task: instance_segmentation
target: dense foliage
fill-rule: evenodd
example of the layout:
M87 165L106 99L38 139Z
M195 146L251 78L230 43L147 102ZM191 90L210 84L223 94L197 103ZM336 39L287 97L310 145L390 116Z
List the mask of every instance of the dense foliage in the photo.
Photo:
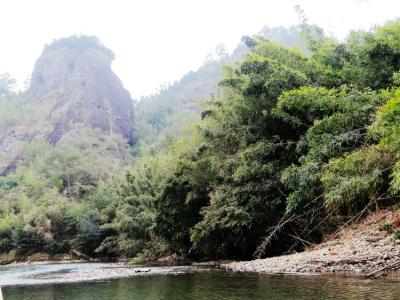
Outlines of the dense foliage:
M199 131L201 142L189 160L185 157L169 181L174 183L174 188L166 187L159 201L174 202L173 211L178 213L182 229L190 234L171 237L171 233L166 230L157 233L175 246L180 236L181 250L194 256L211 258L226 257L248 258L254 255L271 255L305 247L320 240L323 234L332 230L345 218L361 211L368 205L385 205L394 201L398 192L397 133L396 117L398 113L397 94L398 54L400 49L396 45L400 37L397 33L400 23L394 22L370 32L354 32L345 43L338 43L321 35L309 35L309 48L306 55L294 48L286 48L261 39L254 43L251 53L237 66L224 68L225 73L220 85L223 90L223 98L214 100L203 113ZM159 210L158 227L163 228L171 221L162 219L166 212ZM187 215L190 222L182 221L180 214ZM181 202L179 211L176 203Z
M134 152L143 156L130 157L127 144L113 136L101 137L103 143L96 148L84 143L71 146L61 145L48 149L48 145L37 141L26 144L20 167L15 172L0 178L0 250L20 257L41 251L55 256L75 250L93 257L147 259L174 253L195 259L246 258L279 254L319 242L324 234L336 229L340 223L367 209L395 203L399 197L400 179L400 22L393 22L369 32L353 32L343 44L330 39L314 28L303 23L302 29L309 45L307 49L278 45L263 38L248 38L244 41L252 50L241 62L224 66L219 86L222 95L209 100L195 125L182 131L178 139L175 134L159 137L177 113L166 92L164 105L155 110L143 103L142 128L147 128ZM159 150L145 151L139 148L157 141ZM0 114L0 124L13 122Z

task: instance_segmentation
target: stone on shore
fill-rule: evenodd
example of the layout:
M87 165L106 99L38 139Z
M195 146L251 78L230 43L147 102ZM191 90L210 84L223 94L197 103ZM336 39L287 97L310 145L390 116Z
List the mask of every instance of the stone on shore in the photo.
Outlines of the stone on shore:
M399 218L400 212L381 211L367 217L362 223L352 225L339 231L335 236L311 249L300 253L263 259L222 264L222 268L233 271L252 272L281 273L330 273L334 272L360 274L365 274L379 269L400 260L400 244L393 233L382 230L384 224L394 224L394 220Z

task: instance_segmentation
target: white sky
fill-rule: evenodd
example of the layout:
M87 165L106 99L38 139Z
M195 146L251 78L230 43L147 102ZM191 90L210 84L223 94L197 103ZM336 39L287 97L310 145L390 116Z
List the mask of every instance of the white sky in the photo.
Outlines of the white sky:
M349 30L361 28L367 29L374 25L400 16L400 1L394 0L200 0L0 0L0 72L8 71L15 76L21 85L30 76L35 62L43 49L44 44L50 43L53 39L78 34L95 35L117 55L112 67L134 98L153 93L162 83L175 81L190 70L194 70L201 66L210 50L222 42L231 51L239 42L242 35L256 33L265 25L273 26L297 24L297 18L293 8L296 4L300 4L310 22L321 26L329 33L339 38L344 38Z

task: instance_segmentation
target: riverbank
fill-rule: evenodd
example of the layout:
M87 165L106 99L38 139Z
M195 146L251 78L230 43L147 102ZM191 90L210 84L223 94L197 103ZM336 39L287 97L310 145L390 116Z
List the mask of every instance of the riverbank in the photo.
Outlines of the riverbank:
M369 216L361 222L342 229L339 232L322 243L304 252L264 259L259 259L251 261L234 262L220 265L226 270L244 272L287 273L334 273L332 272L359 274L366 274L378 270L395 262L400 259L400 244L398 227L400 227L400 210L395 211L380 211Z
M362 221L348 226L318 245L311 247L304 252L258 260L233 262L216 262L194 263L184 268L209 267L219 267L228 271L243 272L286 273L333 273L366 274L379 270L400 260L400 209L395 211L384 210L370 215ZM104 268L99 268L94 272L80 271L76 273L64 274L63 279L68 281L95 280L132 276L142 273L143 269L132 267L127 262L111 263ZM67 260L65 258L60 260L24 261L14 262L9 265L63 264L68 263L81 263L86 261L78 260ZM152 265L168 266L178 265L177 258L171 256Z

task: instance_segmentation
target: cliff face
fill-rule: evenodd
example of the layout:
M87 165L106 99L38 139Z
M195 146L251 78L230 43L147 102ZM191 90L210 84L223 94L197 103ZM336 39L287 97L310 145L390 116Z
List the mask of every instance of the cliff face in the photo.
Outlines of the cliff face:
M32 140L41 139L52 145L74 143L77 137L81 139L82 128L86 128L85 132L91 132L100 135L116 135L128 142L132 139L133 125L133 102L128 91L123 86L120 80L111 69L111 65L114 55L111 51L100 44L97 38L84 36L78 37L75 36L57 40L45 48L42 54L35 64L30 86L25 95L26 101L33 109L34 120L29 124L21 123L0 135L0 175L13 169L18 163L24 144ZM93 139L92 135L88 138Z
M48 136L48 141L52 144L58 143L67 132L72 129L74 124L79 123L92 128L99 128L104 134L116 133L130 141L133 128L133 102L129 94L124 88L121 82L111 69L111 62L114 56L112 52L100 45L96 39L91 37L71 37L56 41L45 49L42 55L37 61L32 76L31 84L27 94L28 100L34 102L43 107L51 108L46 117L53 129Z

